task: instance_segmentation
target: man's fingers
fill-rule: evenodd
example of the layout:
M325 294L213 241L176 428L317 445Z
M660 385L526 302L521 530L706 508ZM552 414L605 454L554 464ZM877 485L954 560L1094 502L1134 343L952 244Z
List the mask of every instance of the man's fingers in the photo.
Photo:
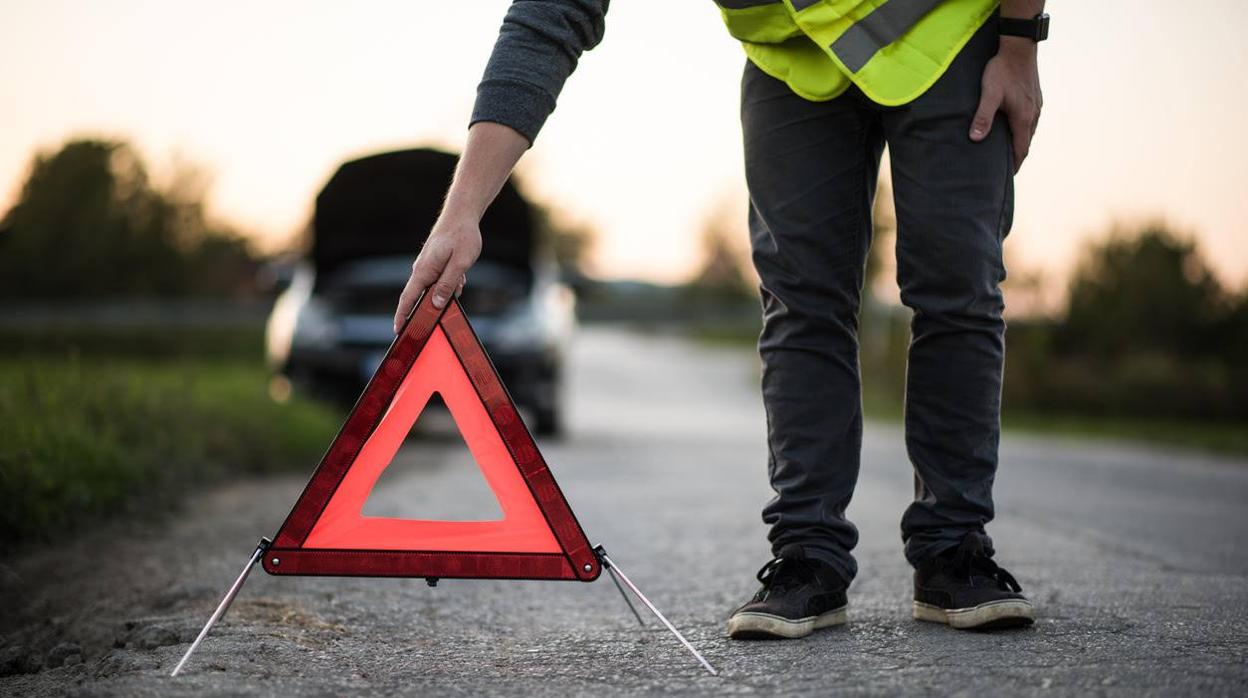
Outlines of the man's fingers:
M465 276L466 266L453 258L446 266L442 273L430 289L433 305L441 310L451 298L457 295Z
M1036 128L1037 119L1030 116L1020 116L1016 117L1011 115L1010 122L1014 163L1014 173L1017 174L1028 154L1031 140Z
M399 298L393 322L393 328L396 335L398 334L403 324L415 303L419 291L412 292L413 285L410 279L402 292Z
M412 273L400 296L394 319L394 328L396 335L414 306L422 291L428 287L437 279L445 260L439 259L440 255L425 248L413 264Z
M416 271L416 267L400 295L394 320L394 330L397 335L403 324L415 305L422 291L428 286L429 282L424 280L427 276L427 272Z
M1031 138L1030 133L1023 131L1014 131L1012 144L1014 163L1014 174L1018 173L1029 152L1029 146Z
M971 125L969 136L972 141L978 142L983 140L990 132L995 115L1001 105L1003 94L1001 89L990 82L986 82L983 87L980 102Z
M461 275L460 279L455 295L457 298L461 296L466 282L466 275Z

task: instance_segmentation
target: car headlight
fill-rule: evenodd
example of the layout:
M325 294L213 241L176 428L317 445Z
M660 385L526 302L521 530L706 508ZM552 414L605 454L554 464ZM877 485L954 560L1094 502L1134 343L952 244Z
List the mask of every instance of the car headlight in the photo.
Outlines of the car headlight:
M312 298L303 307L298 316L293 337L293 346L304 348L326 348L336 343L338 336L338 326L322 299Z
M527 302L508 314L497 325L494 335L495 343L498 348L505 351L529 350L545 346L546 331L540 313L535 312L532 302Z

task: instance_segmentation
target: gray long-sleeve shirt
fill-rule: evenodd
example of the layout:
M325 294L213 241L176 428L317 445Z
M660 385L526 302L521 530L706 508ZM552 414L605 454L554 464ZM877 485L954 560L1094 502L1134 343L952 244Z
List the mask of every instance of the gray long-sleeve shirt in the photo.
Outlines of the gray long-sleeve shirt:
M501 123L518 131L532 143L551 112L566 80L574 70L582 53L593 48L601 41L605 30L605 16L610 0L514 0L505 16L498 38L478 88L470 123L485 121Z

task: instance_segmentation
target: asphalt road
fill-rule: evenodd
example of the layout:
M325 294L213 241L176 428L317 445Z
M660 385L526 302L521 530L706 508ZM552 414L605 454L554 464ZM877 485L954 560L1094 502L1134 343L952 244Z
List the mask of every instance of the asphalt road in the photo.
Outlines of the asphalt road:
M302 486L302 476L250 481L196 494L174 519L108 526L0 567L3 607L0 694L162 695L305 695L948 694L1128 695L1237 694L1248 693L1248 462L1133 446L1006 435L998 484L998 520L991 526L1001 562L1017 576L1038 606L1039 621L1033 629L988 634L959 632L909 619L909 571L901 556L898 522L912 486L899 428L868 425L862 476L851 514L861 528L860 575L851 589L851 624L790 643L733 643L723 636L725 615L755 589L754 572L769 557L758 509L768 496L756 363L747 353L708 349L681 340L594 329L579 336L572 361L571 437L543 449L583 525L723 673L708 677L655 621L639 629L605 576L596 583L444 581L434 590L419 580L272 578L257 570L231 612L179 679L167 675L261 535L272 535ZM382 479L366 512L468 518L495 506L456 436L412 441Z

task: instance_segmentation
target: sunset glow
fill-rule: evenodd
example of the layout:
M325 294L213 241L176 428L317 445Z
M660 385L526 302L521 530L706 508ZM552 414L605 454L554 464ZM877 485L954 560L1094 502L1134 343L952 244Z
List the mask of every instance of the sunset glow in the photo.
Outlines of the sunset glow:
M36 148L54 148L71 136L96 135L129 139L157 166L175 158L203 165L213 175L212 211L247 231L267 250L278 246L306 221L313 195L340 161L372 151L428 143L454 148L462 144L476 85L508 2L246 3L234 0L206 5L121 0L105 3L8 0L0 40L0 208L12 202ZM1248 220L1248 135L1243 128L1248 52L1241 36L1248 5L1230 0L1201 3L1199 12L1168 12L1160 2L1053 2L1051 39L1040 48L1046 107L1031 156L1018 179L1016 225L1007 247L1013 264L1060 279L1085 240L1102 234L1112 222L1158 216L1199 237L1205 254L1226 282L1237 287L1248 281L1244 220ZM674 281L687 277L698 261L699 227L716 205L745 205L736 99L743 54L723 31L712 2L652 2L614 2L604 44L586 56L520 173L525 190L599 233L593 270L605 276Z

